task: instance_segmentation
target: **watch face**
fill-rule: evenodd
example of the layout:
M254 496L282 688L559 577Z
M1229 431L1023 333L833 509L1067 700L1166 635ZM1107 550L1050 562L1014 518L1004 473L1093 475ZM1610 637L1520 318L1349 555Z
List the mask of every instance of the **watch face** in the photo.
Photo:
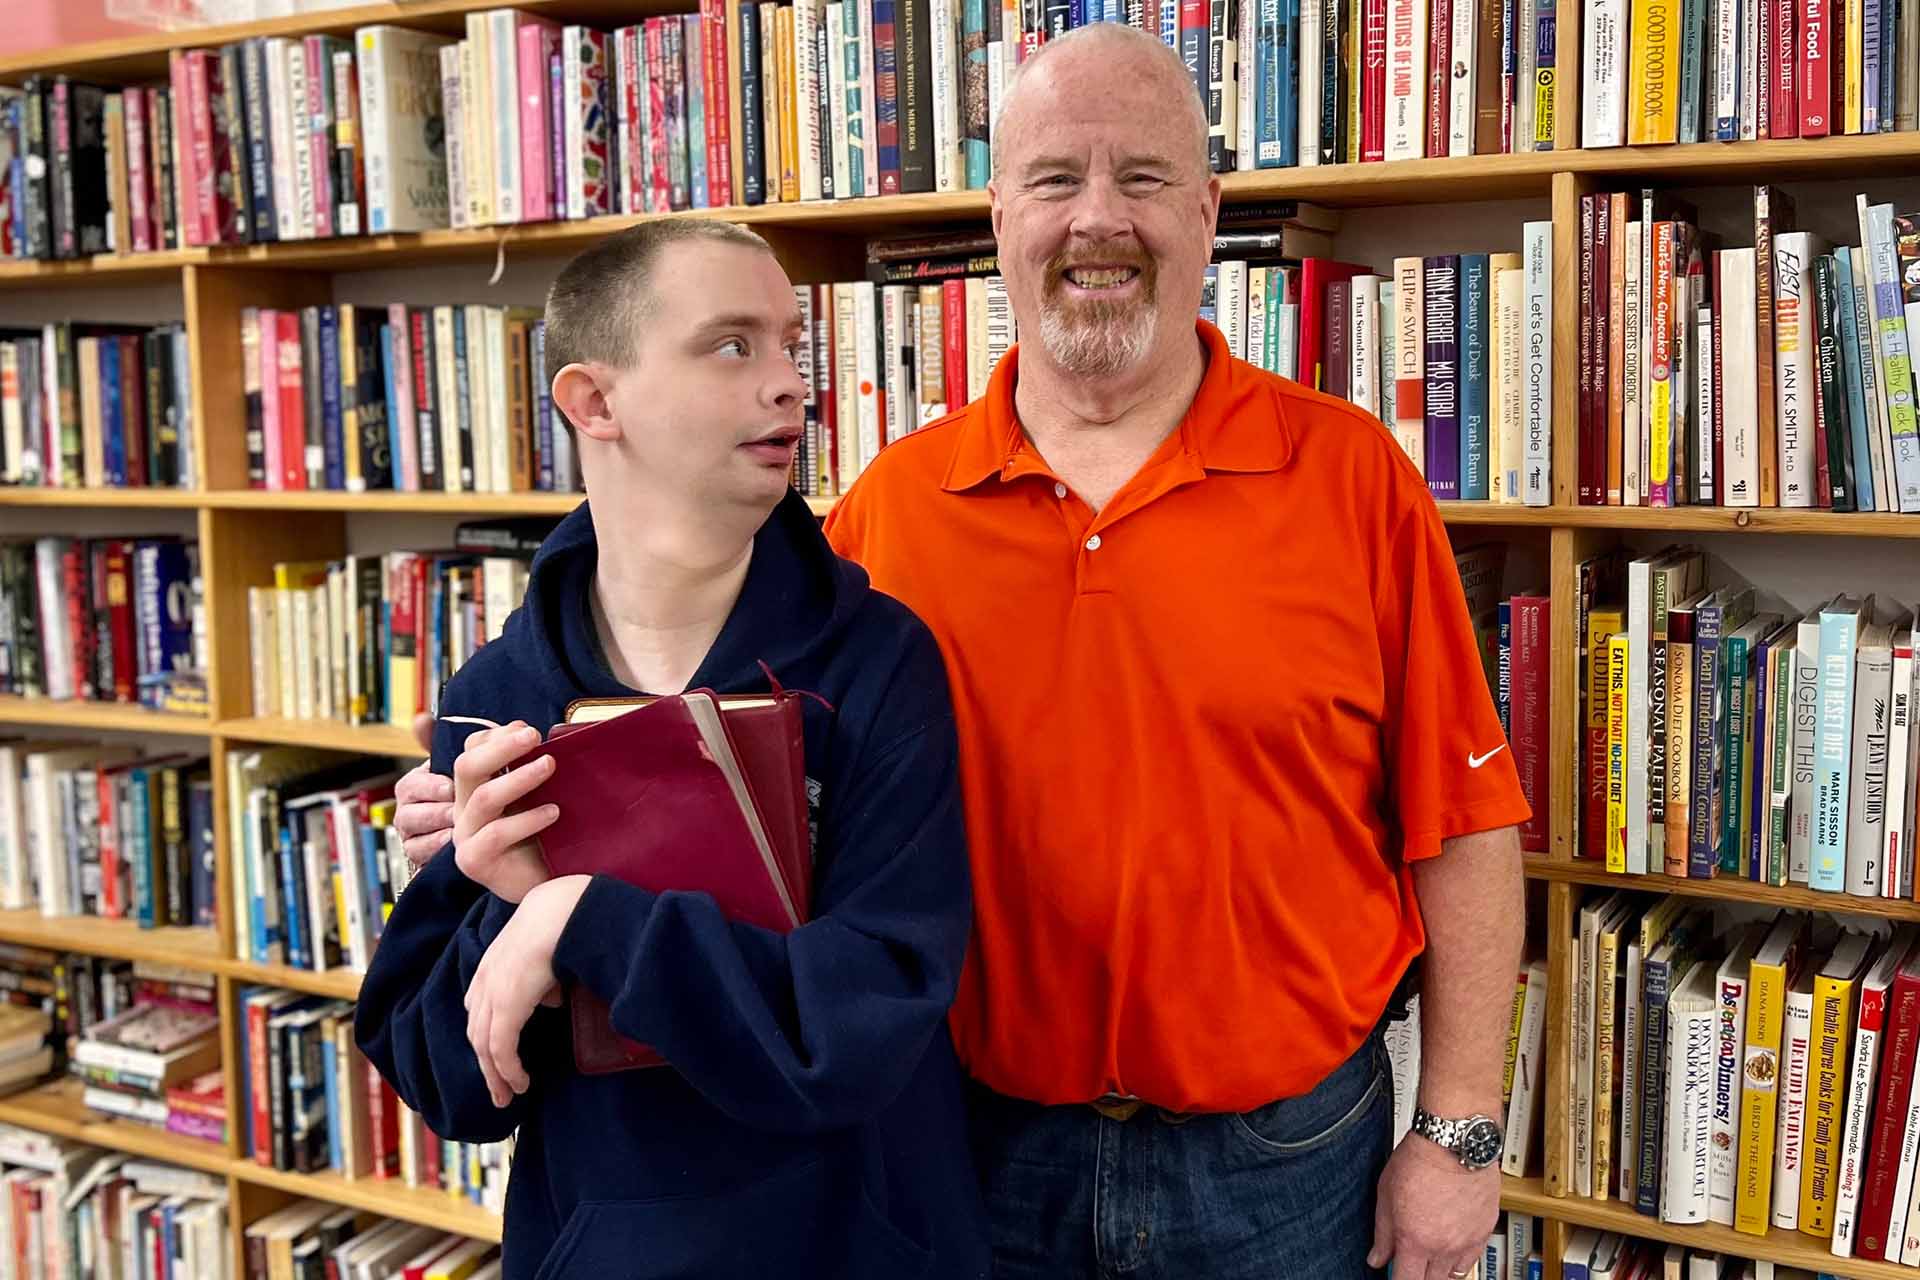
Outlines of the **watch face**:
M1457 1150L1462 1162L1471 1168L1478 1169L1488 1167L1500 1158L1503 1147L1503 1139L1499 1126L1491 1120L1481 1119L1475 1121L1467 1127Z

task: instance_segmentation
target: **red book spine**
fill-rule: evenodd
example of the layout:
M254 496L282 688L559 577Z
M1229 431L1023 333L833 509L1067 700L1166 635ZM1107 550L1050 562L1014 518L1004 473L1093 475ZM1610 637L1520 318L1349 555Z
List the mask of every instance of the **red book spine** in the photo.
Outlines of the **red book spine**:
M1855 1245L1858 1257L1884 1261L1892 1229L1893 1195L1901 1161L1902 1138L1915 1063L1916 1032L1920 1032L1920 973L1903 967L1896 977L1889 1000L1891 1033L1883 1043L1884 1065L1876 1094L1868 1170L1861 1192Z
M118 817L117 813L115 775L104 768L97 774L97 797L99 816L101 891L100 900L100 916L110 919L121 918L124 913L119 891Z
M1594 276L1596 253L1596 195L1582 195L1580 207L1581 241L1578 275L1579 312L1578 349L1579 393L1576 425L1578 445L1578 504L1592 505L1599 501L1593 471L1593 449L1592 395L1594 380L1593 354L1595 321L1594 306Z
M441 673L427 671L425 663L431 651L429 646L431 626L427 608L427 583L428 561L426 557L417 557L410 562L410 590L413 606L415 652L420 668L415 684L415 699L414 712L426 711L426 699L430 679L437 685Z
M517 28L515 52L519 89L522 221L544 221L553 218L557 200L564 202L564 192L556 193L552 186L552 149L556 141L549 137L549 105L548 47L557 47L550 27L531 21Z
M1831 60L1832 45L1829 0L1800 0L1793 61L1798 90L1798 118L1799 136L1813 138L1828 136L1832 132L1830 114L1834 90Z
M282 488L288 490L306 490L306 465L305 406L302 383L301 321L299 313L294 311L276 312L278 357L277 368L279 391L278 400L282 438Z
M967 403L967 320L964 279L952 279L943 282L943 312L944 372L948 411L956 412Z
M1545 853L1548 845L1550 714L1548 702L1550 659L1550 601L1547 597L1527 596L1512 600L1512 686L1511 705L1512 745L1524 793L1532 813L1521 825L1522 850Z
M1451 52L1452 0L1431 0L1430 11L1427 79L1428 99L1426 110L1427 133L1425 155L1431 159L1448 156L1450 130ZM1458 0L1459 3L1473 3L1475 0Z
M702 0L703 44L707 65L704 80L707 95L706 119L711 135L709 170L710 203L718 207L729 207L736 201L731 166L731 126L727 88L732 70L728 56L725 0Z
M1608 404L1610 349L1610 308L1614 228L1612 222L1612 200L1607 194L1594 196L1595 247L1592 270L1592 382L1588 412L1589 446L1593 453L1593 478L1596 505L1609 503L1609 479L1613 479L1611 499L1615 505L1619 502L1617 479L1621 470L1609 453Z
M1387 46L1387 0L1363 0L1364 65L1362 91L1361 159L1364 163L1384 161L1384 134L1387 105L1386 80Z
M412 352L414 383L414 401L418 418L422 423L431 418L435 401L435 372L428 364L427 344L430 333L431 319L425 308L413 308L407 313L412 331ZM442 489L446 487L440 464L443 453L438 433L445 431L446 423L443 418L434 422L436 438L429 442L425 428L421 428L419 442L419 468L423 489Z
M305 37L302 51L306 61L307 114L312 126L309 131L309 151L315 236L330 237L335 234L333 215L334 205L332 176L334 168L331 157L332 130L323 127L326 87L332 82L331 68L320 37Z
M442 1141L439 1136L422 1124L420 1130L422 1140L420 1145L421 1163L421 1174L423 1182L430 1187L440 1187L442 1177Z
M369 1104L368 1119L373 1177L382 1180L390 1179L397 1170L398 1161L397 1144L397 1129L392 1111L388 1104L390 1091L378 1072L370 1070L365 1073Z
M255 1161L263 1167L272 1167L272 1124L267 1035L267 1010L263 1004L255 1003L247 1007L250 1092L252 1115L252 1154Z
M142 339L125 334L114 340L120 344L121 395L126 476L129 487L146 487L150 481L148 473L148 432L146 392L146 372Z
M649 98L647 147L651 158L651 187L648 197L648 211L663 213L672 211L672 193L667 120L667 70L665 52L665 18L649 18L645 25L645 63Z
M619 91L624 104L621 119L624 125L617 140L625 189L623 206L616 202L615 212L639 213L648 211L645 155L648 143L639 126L643 117L640 106L640 94L643 90L641 73L646 64L644 27L637 24L620 30L617 34L620 74Z
M168 100L173 136L178 144L175 151L177 162L173 176L176 199L177 232L181 246L201 245L205 243L198 217L198 203L194 195L197 188L193 175L195 152L192 144L188 52L176 50L169 54L168 83Z
M186 55L188 98L187 113L189 133L182 135L182 141L191 145L192 173L191 201L194 207L195 244L206 245L219 242L212 149L212 112L209 77L209 64L215 56L208 51L194 51Z
M75 698L91 700L98 697L92 655L94 633L89 615L90 593L87 589L86 547L83 541L68 543L62 554L62 580L70 639L70 655L73 665Z

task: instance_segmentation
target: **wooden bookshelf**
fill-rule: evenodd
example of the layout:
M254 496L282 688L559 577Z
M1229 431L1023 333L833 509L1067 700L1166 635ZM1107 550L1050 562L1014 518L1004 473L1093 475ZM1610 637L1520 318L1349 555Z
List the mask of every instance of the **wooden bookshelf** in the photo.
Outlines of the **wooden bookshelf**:
M1542 1173L1503 1183L1503 1206L1544 1219L1543 1256L1556 1257L1570 1227L1588 1225L1820 1270L1836 1266L1820 1242L1788 1232L1753 1238L1715 1227L1663 1226L1620 1205L1570 1196L1569 1155L1557 1137L1568 1107L1565 960L1580 894L1595 888L1622 888L1784 908L1857 912L1920 921L1920 904L1760 887L1742 880L1615 876L1573 857L1577 764L1572 620L1577 563L1624 536L1648 543L1704 535L1920 540L1920 516L1697 508L1576 506L1579 195L1656 183L1682 187L1885 178L1920 167L1920 133L1588 151L1577 150L1580 76L1561 75L1557 108L1558 151L1223 174L1228 204L1293 198L1353 209L1527 199L1539 207L1488 230L1488 247L1513 247L1520 219L1551 215L1555 223L1553 506L1440 503L1457 539L1506 537L1544 554L1553 601L1552 756L1548 854L1528 856L1525 871L1546 895L1551 983ZM198 519L214 664L209 715L171 715L123 705L0 697L0 723L60 737L126 731L205 739L219 770L227 750L291 744L388 757L403 768L419 755L406 729L258 718L249 704L245 592L275 560L340 554L355 523L396 516L460 519L566 514L582 494L263 492L235 487L245 482L235 329L241 306L290 306L330 297L334 274L540 258L552 263L645 215L565 222L117 255L72 262L0 262L0 291L17 309L49 290L49 317L75 310L88 289L179 287L193 356L199 488L166 490L0 489L0 508L17 508L16 525L46 511L102 513L121 526L145 513L190 512ZM0 1099L0 1120L217 1173L264 1200L297 1194L497 1241L500 1219L438 1191L265 1169L229 1145L209 1144L93 1116L80 1104L78 1085L63 1080ZM293 17L98 42L0 59L0 84L57 71L114 85L164 76L170 50L218 46L251 37L346 33L379 22L450 32L501 0L384 0ZM226 1011L240 985L268 984L347 1000L357 997L361 977L343 968L321 973L231 959L232 920L216 928L143 930L131 923L0 911L0 941L179 965L213 974ZM943 224L984 226L990 204L984 191L707 210L697 215L746 223L766 232L797 279L835 279L866 237ZM691 11L693 0L525 0L516 7L561 20L613 26L646 14ZM229 912L230 832L216 822L219 911ZM1561 11L1560 65L1579 66L1579 12ZM1848 1261L1843 1270L1861 1280L1909 1273L1907 1269ZM235 1238L256 1204L236 1199ZM236 1040L228 1026L229 1084ZM832 499L810 501L823 516Z

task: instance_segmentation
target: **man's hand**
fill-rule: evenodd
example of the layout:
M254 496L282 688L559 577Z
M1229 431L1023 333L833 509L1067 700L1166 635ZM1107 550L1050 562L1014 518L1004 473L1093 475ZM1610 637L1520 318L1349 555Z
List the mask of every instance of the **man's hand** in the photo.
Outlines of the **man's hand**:
M424 760L400 779L395 788L396 808L392 822L403 838L403 853L415 869L421 867L452 839L454 785L451 779L432 772L430 761ZM432 750L433 716L423 712L414 715L412 731L423 752L430 755Z
M507 902L518 903L550 874L532 838L558 819L558 807L548 804L509 815L506 811L553 775L555 764L549 755L514 769L509 766L540 743L539 732L517 720L498 729L481 730L468 737L454 766L453 835L457 865L463 874Z
M1486 1241L1497 1225L1501 1170L1497 1165L1477 1172L1464 1169L1453 1154L1417 1135L1409 1134L1390 1157L1378 1186L1374 1243L1368 1257L1369 1266L1382 1267L1392 1261L1394 1280L1445 1280L1470 1275L1483 1256Z
M591 876L573 875L547 881L531 889L485 953L467 989L468 1036L495 1106L505 1107L531 1083L518 1054L518 1040L536 1005L559 1003L552 963L558 940Z

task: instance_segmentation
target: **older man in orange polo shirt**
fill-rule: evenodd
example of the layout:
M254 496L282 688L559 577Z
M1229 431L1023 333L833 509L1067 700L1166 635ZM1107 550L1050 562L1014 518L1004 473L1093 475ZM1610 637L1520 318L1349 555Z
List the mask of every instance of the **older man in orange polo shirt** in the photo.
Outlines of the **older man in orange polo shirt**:
M1155 39L1105 24L1052 41L1021 67L995 135L993 222L1022 344L1001 362L983 399L883 451L828 519L831 542L932 626L950 670L975 887L975 932L950 1025L976 1089L974 1133L1000 1277L1353 1278L1393 1261L1396 1280L1467 1276L1496 1220L1503 1050L1524 916L1516 825L1528 811L1486 687L1445 530L1421 478L1373 418L1237 361L1197 310L1221 192L1206 163L1206 121L1185 65ZM1390 1092L1380 1028L1397 983L1424 951L1419 1134L1390 1152ZM432 832L444 810L422 802L399 815L403 832ZM433 787L413 777L401 798L431 799Z
M953 685L975 888L975 935L951 1022L963 1062L977 1083L976 1142L1002 1276L1357 1277L1392 1259L1397 1280L1466 1276L1496 1223L1502 1059L1524 915L1516 829L1528 811L1485 682L1445 530L1421 478L1376 420L1233 359L1218 331L1195 321L1221 193L1206 164L1205 119L1185 65L1156 40L1120 26L1094 26L1047 45L1022 67L996 130L992 220L1020 337L978 402L884 451L828 517L829 540L927 621L941 642ZM1378 1026L1399 978L1425 949L1420 1136L1388 1155L1390 1103Z

